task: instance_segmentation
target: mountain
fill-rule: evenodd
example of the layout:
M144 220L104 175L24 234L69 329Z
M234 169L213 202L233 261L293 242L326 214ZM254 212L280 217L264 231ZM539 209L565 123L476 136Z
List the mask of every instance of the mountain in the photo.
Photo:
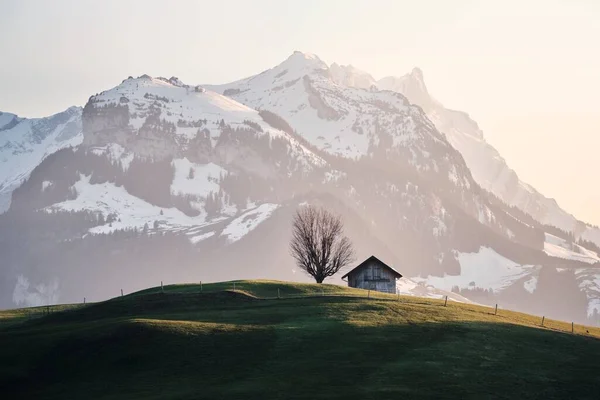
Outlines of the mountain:
M40 304L100 299L164 282L261 278L307 280L294 266L288 251L290 221L296 209L307 204L322 205L343 215L346 233L355 244L359 260L374 253L410 278L401 290L433 296L443 295L434 286L476 302L510 307L578 321L593 321L599 308L598 253L560 231L551 231L521 210L510 207L480 187L461 154L432 122L423 108L396 91L378 89L365 74L355 69L343 75L314 55L296 52L280 64L255 76L224 85L188 85L175 78L130 77L113 88L91 97L81 112L82 139L77 147L64 148L46 157L13 192L10 209L0 216L0 251L4 256L0 270L0 305ZM369 88L349 87L351 82L363 84Z
M6 212L10 205L12 192L26 180L33 169L47 156L63 148L77 145L82 141L81 128L81 108L71 107L65 111L46 118L25 119L13 114L0 112L0 213Z
M338 85L368 89L377 84L376 83L375 79L369 74L350 65L348 66L342 66L336 63L332 63L329 69L329 73L332 80Z
M411 102L420 106L439 131L444 133L450 142L463 156L475 180L481 187L494 194L508 205L516 207L530 215L542 224L556 227L566 232L572 232L578 237L600 246L600 229L580 221L559 206L556 200L545 197L530 185L522 181L501 156L498 151L485 140L483 133L476 123L464 112L447 109L430 95L425 84L422 71L416 67L412 72L401 77L385 77L374 83L380 90L390 90L404 94ZM354 67L338 67L347 71L356 71Z

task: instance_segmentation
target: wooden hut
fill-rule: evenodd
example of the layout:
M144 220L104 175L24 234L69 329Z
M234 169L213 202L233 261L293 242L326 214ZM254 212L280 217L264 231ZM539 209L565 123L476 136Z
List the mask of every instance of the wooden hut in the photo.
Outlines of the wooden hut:
M342 280L347 279L349 287L373 290L388 293L396 294L396 283L398 279L402 278L401 274L374 256L371 256L343 276Z

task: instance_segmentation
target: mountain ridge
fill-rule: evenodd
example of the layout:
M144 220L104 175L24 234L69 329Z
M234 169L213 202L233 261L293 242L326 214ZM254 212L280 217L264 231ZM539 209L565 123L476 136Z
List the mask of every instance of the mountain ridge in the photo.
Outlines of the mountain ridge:
M12 193L23 181L27 179L32 170L38 165L49 155L65 147L76 146L81 142L81 108L73 106L64 111L45 118L21 118L14 114L0 112L0 214L6 211L10 205Z
M576 236L600 246L600 230L591 225L581 221L568 212L562 209L555 199L544 196L531 185L520 180L517 173L507 165L505 160L494 147L486 141L483 132L475 121L466 112L445 108L441 103L431 96L426 86L423 72L416 66L411 72L400 77L387 76L372 83L380 89L396 91L405 95L413 103L421 106L431 120L441 132L445 133L452 145L460 151L468 165L476 181L485 189L493 193L509 205L514 206L531 215L543 224L554 226L568 232L573 232ZM336 64L337 68L351 73L358 70L354 67L343 67ZM359 70L361 74L368 74Z

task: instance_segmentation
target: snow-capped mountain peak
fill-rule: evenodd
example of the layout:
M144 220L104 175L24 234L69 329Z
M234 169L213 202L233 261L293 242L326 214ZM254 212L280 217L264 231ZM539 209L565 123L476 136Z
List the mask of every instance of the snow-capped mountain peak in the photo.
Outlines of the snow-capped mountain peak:
M6 130L17 124L21 119L16 115L11 113L1 112L0 113L0 131Z
M377 87L382 90L388 90L398 92L404 95L413 103L422 107L425 112L429 112L438 103L430 96L425 83L423 73L421 69L416 66L410 73L400 77L388 76L381 79L376 82Z
M320 59L317 55L312 53L308 53L296 50L279 66L293 67L294 66L302 68L306 68L307 67L315 69L327 68L327 64Z
M45 118L21 118L14 114L0 112L0 214L6 211L10 205L12 192L26 180L33 169L38 165L49 155L65 147L76 146L82 142L81 127L81 107L71 107L62 112Z
M271 126L260 112L223 95L199 85L191 86L183 83L177 78L154 78L146 75L140 77L127 79L117 86L90 98L83 111L83 129L85 133L84 145L89 146L110 146L115 144L142 157L157 159L182 156L202 142L202 152L211 151L222 138L223 132L237 131L247 132L248 136L256 135L285 140L290 147L290 155L298 156L298 160L308 166L323 164L322 160L300 144L286 132ZM120 132L115 136L114 131Z
M227 96L245 91L250 84L254 88L262 88L265 92L272 89L279 90L291 86L300 81L304 76L311 75L328 75L328 65L317 56L313 54L296 51L285 60L274 67L264 71L260 74L239 80L226 85L206 85L207 88L215 88L215 91L222 93Z
M230 119L234 122L242 123L244 119L253 118L258 112L219 94L206 90L200 86L192 86L186 85L176 78L155 78L143 74L140 78L128 78L117 86L92 97L87 105L97 108L105 106L119 106L126 107L130 114L129 122L132 127L139 129L146 119L148 111L159 113L164 120L176 124L182 120L190 122L209 117L209 119ZM177 134L184 134L191 133L177 128ZM154 106L159 109L150 110Z
M345 66L334 63L330 67L330 71L331 79L336 83L340 85L360 88L369 89L376 84L375 79L368 73L358 69L351 65Z
M276 67L251 77L227 84L208 87L255 109L268 110L282 117L305 139L314 146L330 154L353 159L371 155L378 151L395 151L397 160L405 160L423 173L448 174L439 163L462 162L450 154L442 160L435 161L429 156L428 143L435 147L440 146L439 153L454 152L418 107L411 106L403 95L370 89L372 78L354 67L336 65L331 69L316 56L295 53ZM461 175L454 180L459 187L468 186L470 177L465 176L466 168L459 167L455 170ZM367 86L369 90L347 86L347 82L359 83L364 80L368 83L360 85Z
M414 67L411 72L410 75L416 80L423 84L423 88L425 86L424 84L424 80L423 71L418 67ZM426 87L425 90L426 92Z

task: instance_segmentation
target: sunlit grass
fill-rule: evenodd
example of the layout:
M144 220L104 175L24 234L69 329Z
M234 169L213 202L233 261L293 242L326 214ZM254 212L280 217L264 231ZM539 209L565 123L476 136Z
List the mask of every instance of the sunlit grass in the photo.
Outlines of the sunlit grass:
M543 328L539 317L499 309L496 316L493 308L433 299L390 295L332 285L303 284L274 281L234 281L209 284L187 284L156 287L96 304L51 307L50 314L32 318L30 309L1 311L0 317L0 391L15 398L98 398L147 399L170 398L268 399L273 398L346 399L361 398L595 398L587 395L600 392L600 381L596 378L595 367L600 356L600 329L575 325L575 335L569 323L545 319ZM505 391L506 382L510 382L511 390Z

